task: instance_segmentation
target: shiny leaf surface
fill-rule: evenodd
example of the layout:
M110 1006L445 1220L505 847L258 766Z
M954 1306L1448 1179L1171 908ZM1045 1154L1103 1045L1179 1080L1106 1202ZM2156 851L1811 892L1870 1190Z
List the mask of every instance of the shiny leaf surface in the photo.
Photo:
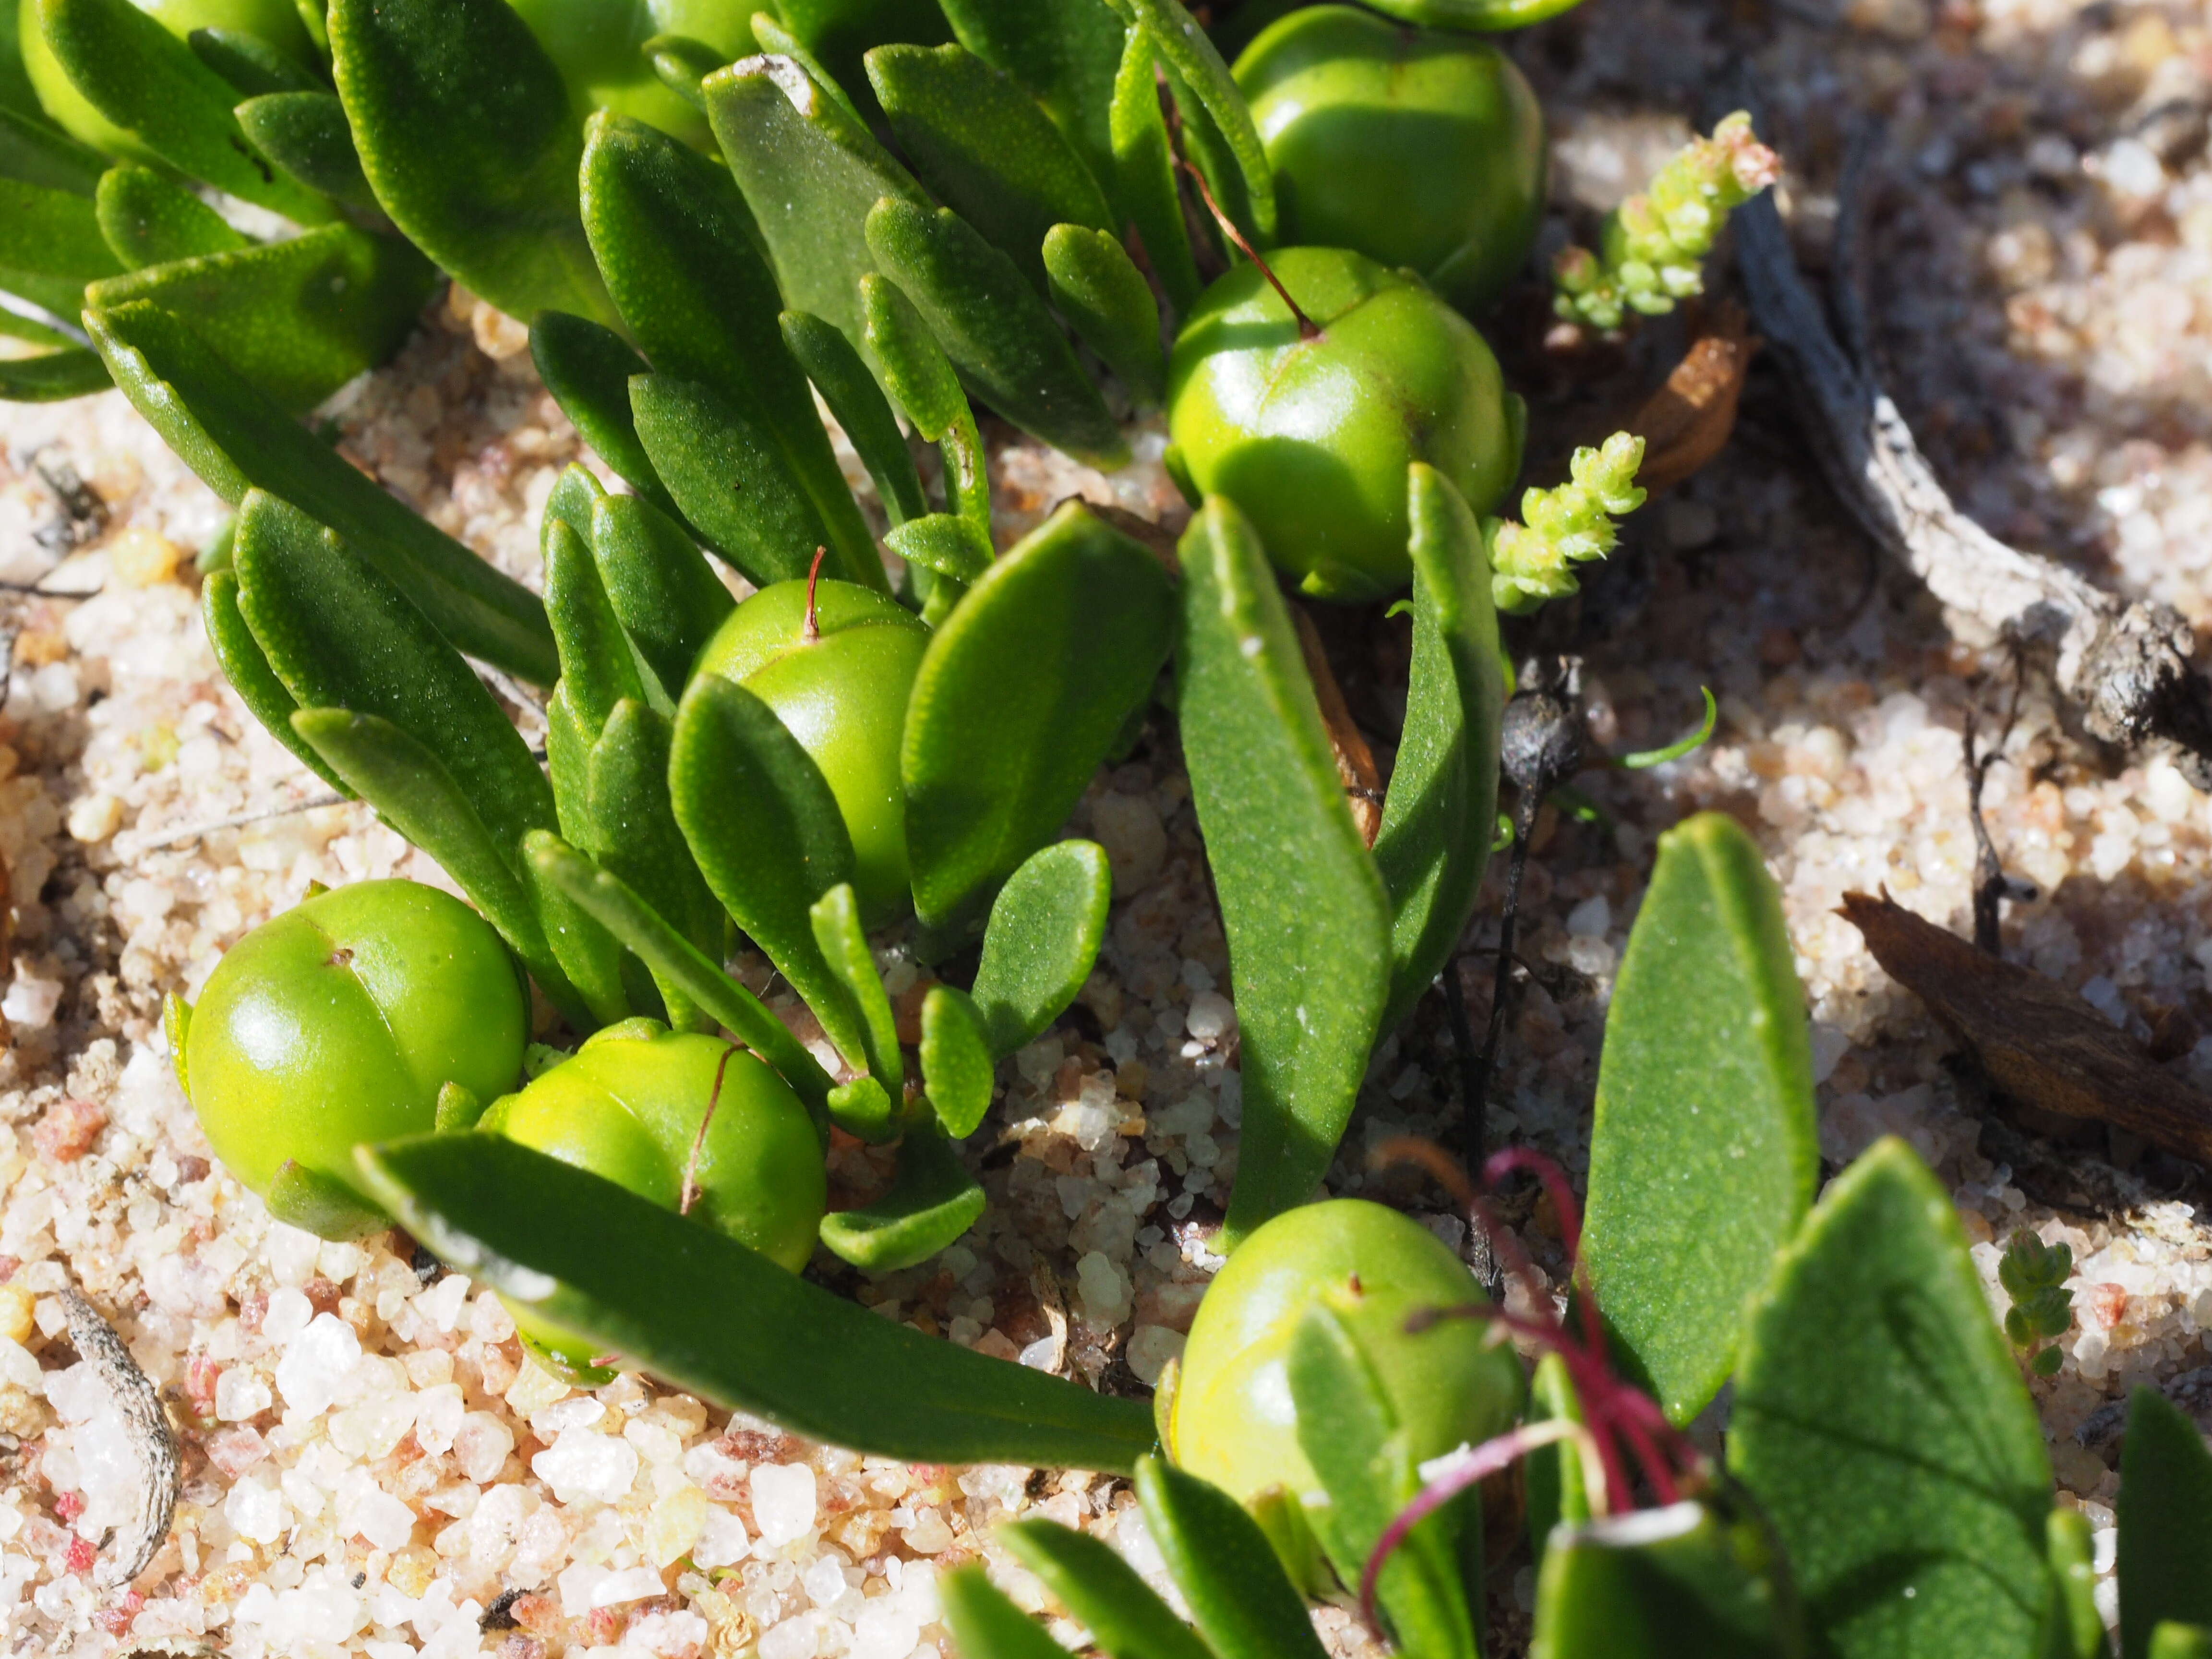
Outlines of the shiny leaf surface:
M1706 1504L1687 1502L1601 1522L1559 1534L1545 1556L1537 1593L1537 1626L1530 1659L1798 1659L1807 1650L1793 1608L1778 1592L1759 1535L1750 1523L1725 1524Z
M676 503L659 478L638 435L630 403L630 380L650 372L651 366L617 333L601 324L565 313L550 310L539 313L531 324L531 354L543 381L583 439L626 483L670 518L680 517Z
M95 210L100 236L125 270L246 248L253 245L195 195L149 168L121 164L103 174L95 196Z
M988 1114L994 1093L994 1060L981 1018L970 997L956 988L940 984L931 986L922 1002L919 1055L925 1091L947 1135L961 1139L974 1133Z
M981 59L1007 74L1042 106L1100 184L1109 185L1115 175L1110 127L1110 109L1123 41L1123 26L1103 0L939 0L959 41Z
M816 901L810 911L814 941L859 1015L861 1051L846 1051L846 1059L876 1079L895 1102L902 1099L904 1076L895 1018L861 923L858 902L849 883L841 883Z
M1261 1528L1228 1493L1152 1455L1137 1464L1135 1487L1152 1535L1192 1612L1196 1626L1219 1659L1322 1659L1323 1651L1301 1598L1291 1586Z
M1111 877L1103 850L1093 842L1069 839L1032 854L1004 885L993 905L972 995L993 1053L1005 1058L1042 1033L1073 1000L1088 977L1104 934L1111 893Z
M1098 1538L1048 1521L1032 1519L1001 1526L994 1536L1016 1559L1042 1579L1054 1597L1091 1632L1093 1642L1110 1659L1212 1659L1210 1650L1111 1546Z
M246 135L275 166L307 187L356 209L374 210L376 206L342 101L332 93L319 90L271 93L247 99L237 106L234 113Z
M1079 225L1064 223L1054 226L1045 237L1042 252L1049 295L1055 308L1081 339L1121 379L1139 407L1156 407L1164 400L1166 359L1160 344L1160 314L1151 289L1117 239Z
M943 1133L926 1123L909 1129L899 1150L897 1170L891 1188L879 1199L861 1208L830 1212L820 1224L821 1242L843 1261L870 1273L888 1273L921 1265L958 1240L981 1217L987 1198L983 1189L962 1164Z
M591 544L610 601L631 641L671 695L678 696L704 644L736 603L699 550L680 527L648 502L637 497L608 495L593 504Z

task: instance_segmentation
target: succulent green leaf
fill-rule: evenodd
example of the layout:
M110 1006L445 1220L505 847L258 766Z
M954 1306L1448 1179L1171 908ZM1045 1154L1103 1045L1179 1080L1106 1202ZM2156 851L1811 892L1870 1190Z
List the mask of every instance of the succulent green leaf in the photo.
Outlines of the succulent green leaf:
M963 585L974 583L991 568L995 550L969 519L952 514L937 512L898 525L885 537L885 545L902 560Z
M649 502L639 497L608 495L593 505L591 542L613 611L640 654L671 695L679 695L703 646L736 602L684 532Z
M0 107L0 178L90 198L110 163L99 151L66 135L44 119L15 109Z
M588 769L594 735L586 732L571 706L565 686L557 685L546 702L546 750L549 775L554 789L558 825L562 835L577 846L596 854L605 842L591 811Z
M1007 74L1042 106L1100 184L1110 185L1115 175L1109 112L1123 45L1124 26L1103 0L940 0L941 7L960 42L981 60Z
M2212 1628L2165 1623L2153 1631L2148 1659L2212 1659Z
M1444 967L1472 914L1487 860L1496 808L1504 676L1480 525L1455 486L1425 463L1409 468L1410 547L1414 568L1413 648L1403 731L1373 854L1394 905L1392 990L1382 1029L1390 1030L1404 1019Z
M985 571L931 641L910 696L902 757L915 902L926 922L955 925L1064 823L1133 710L1143 705L1172 649L1177 626L1175 588L1156 556L1080 503L1069 503Z
M816 548L825 544L823 520L774 435L736 403L706 385L663 374L640 375L630 382L630 401L638 434L653 468L684 514L714 549L757 586L806 575Z
M2152 1651L2152 1631L2164 1622L2212 1626L2212 1457L2195 1422L2153 1388L2139 1386L2130 1394L2121 1464L2118 1566L2120 1596L2120 1650L2122 1659L2142 1659Z
M730 62L729 55L696 38L675 33L651 36L640 46L640 54L662 83L703 114L706 101L701 85L704 78Z
M1226 64L1203 28L1178 0L1113 0L1126 19L1142 25L1149 33L1166 65L1194 97L1195 111L1184 103L1187 125L1199 125L1193 118L1202 111L1232 158L1260 243L1273 244L1278 229L1273 168L1249 108ZM1224 205L1234 215L1236 208L1224 198Z
M1725 1520L1705 1504L1687 1501L1595 1522L1559 1534L1544 1557L1537 1591L1536 1625L1530 1659L1802 1659L1807 1651L1802 1624L1778 1577L1784 1569L1772 1559L1755 1524Z
M353 550L404 592L456 647L535 684L550 686L558 677L557 659L541 602L364 477L224 362L179 318L152 304L137 303L91 314L86 325L119 386L170 447L216 494L236 505L252 487L283 498L345 538Z
M580 462L572 462L562 471L543 507L540 528L541 549L553 523L563 524L590 544L595 506L608 493L588 468Z
M293 715L292 726L350 790L371 803L391 826L434 860L513 949L537 984L564 1014L588 1029L601 1021L570 979L548 935L530 887L512 865L517 849L485 824L464 786L430 749L390 720L341 708L306 708Z
M434 1125L437 1133L461 1133L472 1129L481 1119L489 1103L463 1085L450 1080L441 1085L436 1102Z
M74 318L82 308L84 286L92 281L120 272L121 267L104 239L94 204L73 193L0 178L0 288L30 301L65 319Z
M933 46L948 40L951 33L935 0L773 0L787 28L845 86L860 89L865 100L866 86L862 59L866 49L888 41Z
M1046 236L1042 252L1052 303L1079 337L1120 378L1139 407L1158 407L1165 398L1166 356L1161 343L1159 310L1151 288L1116 237L1080 225L1064 223L1054 226Z
M88 102L107 120L132 136L146 156L306 225L323 222L331 215L322 198L275 172L249 143L232 112L239 92L152 15L126 0L40 0L36 13L55 59Z
M579 211L579 167L582 145L568 93L558 70L517 12L502 0L331 0L327 16L335 77L374 195L396 226L441 266L501 310L524 319L550 307L611 323L617 319L592 259Z
M35 402L62 401L105 390L112 383L105 363L97 353L82 347L72 347L15 358L0 358L0 401Z
M427 1137L364 1152L364 1177L374 1194L441 1257L684 1389L831 1443L908 1461L992 1462L1127 1472L1153 1442L1149 1408L921 1334L798 1277L734 1241L599 1178L499 1136ZM712 1309L744 1310L743 1317L702 1317Z
M319 227L295 238L174 260L93 283L85 294L87 306L107 311L142 300L183 315L210 347L278 404L295 410L308 410L356 376L386 361L408 337L438 278L435 270L414 249L398 239L335 224Z
M37 346L62 349L77 346L77 339L60 330L0 306L0 337Z
M861 923L857 899L849 883L842 883L827 891L811 908L811 927L817 946L860 1016L861 1052L845 1051L847 1060L864 1065L896 1103L903 1097L904 1073L895 1017Z
M1746 1302L1764 1285L1775 1255L1795 1234L1814 1196L1819 1162L1808 1019L1778 892L1749 836L1729 817L1705 812L1668 830L1615 986L1597 1087L1583 1260L1617 1350L1677 1424L1687 1424L1713 1397L1733 1369Z
M927 990L921 1006L920 1060L925 1091L946 1134L959 1139L973 1133L988 1114L994 1093L994 1060L982 1018L971 997L954 987L939 983Z
M234 111L243 131L271 163L304 185L356 210L376 210L376 199L367 178L343 105L335 94L320 89L272 93L246 99Z
M1329 1497L1328 1505L1313 1509L1310 1517L1341 1583L1358 1585L1369 1557L1399 1512L1419 1492L1422 1484L1413 1455L1381 1381L1346 1322L1322 1301L1310 1304L1291 1337L1286 1372L1298 1424L1298 1443ZM1378 1575L1377 1598L1401 1651L1428 1659L1479 1659L1480 1636L1472 1617L1462 1559L1480 1559L1480 1550L1464 1548L1461 1534L1480 1519L1479 1507L1460 1501L1425 1518L1407 1535Z
M727 975L713 957L688 939L629 885L549 834L534 831L525 839L525 852L542 884L557 888L668 981L680 984L686 995L777 1071L806 1102L818 1121L824 1125L831 1079L805 1047L750 992Z
M641 702L626 700L614 705L586 761L586 783L590 816L600 840L597 856L610 871L632 888L660 915L672 919L691 945L702 951L720 947L724 927L721 912L701 875L672 814L668 782L673 727L666 716ZM672 1025L687 1029L696 1004L682 978L647 960Z
M1013 262L949 210L931 210L886 197L867 216L866 238L880 270L896 282L921 313L971 390L1013 423L1080 460L1109 471L1127 463L1128 451L1124 437L1052 316Z
M550 309L539 313L531 324L532 357L546 387L587 444L631 487L669 517L680 517L676 504L656 473L639 437L630 404L629 381L650 372L651 366L618 334L598 322Z
M942 1132L925 1122L908 1129L899 1150L897 1170L892 1186L882 1198L862 1208L830 1212L819 1225L822 1243L842 1260L871 1273L890 1273L920 1265L957 1241L981 1217L987 1198L983 1189L963 1165Z
M1149 1530L1193 1613L1194 1623L1218 1659L1322 1659L1323 1650L1299 1595L1288 1580L1261 1528L1227 1492L1151 1455L1138 1462L1134 1482Z
M2036 1413L1990 1314L1948 1194L1901 1140L1881 1141L1832 1185L1781 1260L1750 1322L1739 1367L1729 1451L1731 1466L1770 1516L1790 1564L1816 1652L1844 1659L1940 1653L1950 1659L2013 1659L2033 1652L2056 1612L2057 1589L2044 1550L2052 1479Z
M1182 542L1184 624L1178 660L1179 712L1195 805L1220 901L1237 990L1244 1085L1242 1158L1226 1227L1231 1241L1311 1195L1326 1172L1348 1119L1387 1000L1391 954L1389 899L1350 811L1295 633L1258 538L1232 505L1217 497L1206 502ZM1315 983L1316 964L1328 964L1327 993Z
M562 687L571 711L587 737L595 741L619 702L642 702L646 695L629 643L608 599L589 543L568 525L549 513L543 526L545 602L562 659Z
M779 319L785 345L823 399L869 472L893 527L923 516L927 510L920 475L892 410L854 343L833 325L809 313L786 310Z
M1041 1579L1055 1599L1091 1632L1092 1641L1109 1659L1213 1659L1204 1642L1160 1598L1116 1551L1102 1540L1048 1521L1026 1520L1000 1527L994 1537Z
M788 57L799 64L822 91L832 98L855 125L865 126L868 118L848 95L841 83L800 40L769 11L754 12L750 24L760 53Z
M279 679L240 610L238 577L227 569L209 574L203 584L201 610L208 641L229 684L265 729L313 772L340 793L350 794L344 783L292 725L292 716L299 711L298 701Z
M1115 79L1109 126L1115 160L1115 197L1145 260L1177 313L1188 313L1203 289L1186 222L1156 72L1160 57L1150 30L1139 25L1128 27Z
M151 169L124 163L111 169L101 178L95 197L96 222L104 241L125 270L168 262L252 247L251 240L234 229L200 198Z
M879 273L870 272L858 279L865 343L880 365L885 389L904 409L923 439L938 443L970 411L956 369L929 326L897 285Z
M926 199L915 181L848 109L793 58L769 55L741 61L708 78L704 85L712 129L767 245L785 306L822 317L865 350L856 282L876 265L864 234L867 214L887 194L920 204Z
M191 51L242 96L319 90L319 82L304 68L260 37L245 30L218 27L191 28L185 38Z
M720 675L696 678L679 705L671 767L671 792L677 819L714 896L807 1003L842 1054L855 1057L866 1052L860 1017L815 939L811 910L818 898L853 877L854 853L842 817L818 768L773 711L759 699Z
M1039 290L1047 287L1041 245L1054 224L1071 222L1103 230L1114 222L1104 196L1088 167L1041 106L1009 77L958 44L933 48L908 46L880 46L867 55L867 73L902 149L921 180L940 201L1015 262Z
M994 1054L1002 1059L1035 1039L1073 1001L1091 972L1104 933L1111 893L1111 875L1103 850L1093 842L1070 839L1046 848L1030 857L1006 882L993 904L972 996Z
M1555 1526L1581 1527L1592 1518L1589 1491L1577 1445L1564 1439L1534 1449L1523 1461L1528 1534L1534 1559L1540 1570ZM1578 1423L1584 1421L1583 1411L1563 1358L1550 1352L1539 1360L1531 1377L1528 1420L1531 1423L1560 1419Z
M963 1659L1059 1659L1066 1651L1043 1628L988 1581L981 1565L970 1564L949 1573L939 1587L944 1620Z
M583 221L605 281L634 337L660 373L707 386L735 409L746 429L763 437L811 510L802 559L821 543L831 548L834 570L864 586L885 586L881 562L815 410L805 376L782 342L775 279L760 254L749 210L726 172L675 138L633 119L601 110L588 122L581 176Z
M2111 1659L2111 1645L2096 1600L2094 1534L2087 1518L2079 1510L2054 1507L2046 1520L2046 1548L2059 1590L2058 1639L2045 1649L2056 1659Z
M381 1212L363 1204L358 1195L336 1179L289 1159L281 1165L264 1200L270 1212L276 1219L331 1241L346 1241L389 1229L389 1220Z

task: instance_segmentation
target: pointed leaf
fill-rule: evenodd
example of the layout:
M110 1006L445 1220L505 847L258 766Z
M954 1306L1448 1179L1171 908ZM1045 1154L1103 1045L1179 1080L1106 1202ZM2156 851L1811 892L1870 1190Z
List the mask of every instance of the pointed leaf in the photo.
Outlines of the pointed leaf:
M126 0L38 0L34 13L57 63L88 105L131 138L147 159L160 160L185 174L307 225L321 222L331 216L324 199L272 170L247 140L232 112L239 93L153 16Z
M988 569L931 641L910 697L902 757L915 904L926 921L957 923L1064 823L1133 711L1144 704L1172 649L1176 627L1175 589L1157 557L1080 503L1071 502Z
M300 704L276 676L239 607L237 575L228 569L210 574L203 584L201 610L208 641L231 687L265 729L320 778L342 793L349 793L341 779L291 725Z
M1137 25L1127 29L1110 111L1110 132L1115 162L1115 198L1147 264L1177 313L1188 313L1203 289L1186 222L1157 76L1158 53L1150 30Z
M2052 1482L2038 1418L1985 1299L1948 1194L1901 1140L1882 1140L1826 1189L1753 1311L1738 1370L1729 1462L1769 1516L1787 1553L1816 1650L1842 1659L1884 1659L1900 1653L1945 1654L1948 1659L2016 1659L2033 1651L2055 1611L2056 1589L2043 1547Z
M1038 101L1101 184L1109 185L1115 176L1109 111L1123 43L1123 25L1103 0L939 0L960 43L985 62L1005 72Z
M989 1582L980 1565L970 1564L950 1573L939 1587L944 1620L962 1659L1057 1659L1066 1651L1038 1624Z
M1007 881L993 905L972 995L994 1055L1004 1058L1041 1035L1075 999L1090 973L1103 940L1111 895L1111 876L1103 848L1090 842L1068 840L1033 854Z
M980 548L992 547L989 479L974 415L951 362L922 318L895 282L872 271L860 278L864 337L877 361L886 392L901 404L923 438L937 444L943 459L946 511L969 524L968 541Z
M1390 957L1389 902L1381 878L1354 823L1288 614L1257 538L1232 505L1209 499L1182 541L1184 626L1179 656L1180 715L1194 802L1218 894L1237 992L1244 1090L1242 1155L1226 1232L1232 1242L1285 1208L1308 1200L1325 1174L1350 1114L1385 1003ZM1325 969L1326 991L1313 978Z
M983 1189L963 1167L945 1136L931 1124L920 1124L908 1130L900 1148L894 1184L882 1198L862 1208L830 1212L820 1224L821 1242L842 1260L870 1273L885 1273L921 1265L958 1241L981 1216L987 1199Z
M94 200L100 234L125 270L161 263L251 247L253 243L198 198L163 176L144 167L120 164L102 176Z
M637 434L629 397L629 380L650 372L650 366L618 333L594 321L557 311L541 311L530 325L532 359L545 386L584 440L621 478L667 516L679 517L676 504L655 471Z
M619 702L643 702L645 694L629 646L602 585L592 550L584 538L549 513L543 525L545 602L562 659L562 690L584 734L595 741Z
M782 1075L822 1122L832 1080L795 1036L745 988L730 977L713 958L685 938L628 885L550 835L534 831L525 839L525 851L542 883L559 889L656 970L683 988L685 994Z
M1212 1659L1205 1644L1144 1581L1117 1551L1100 1539L1048 1521L1024 1520L1000 1527L995 1539L1041 1579L1069 1613L1091 1632L1092 1642L1110 1659Z
M1077 459L1109 471L1127 463L1126 441L1054 320L1013 263L949 210L931 210L889 197L870 211L866 224L867 241L878 265L914 304L971 390L1006 418Z
M551 685L559 672L550 632L538 599L380 489L217 357L180 319L156 307L140 303L93 314L87 325L120 387L173 450L216 493L235 505L254 486L288 501L345 538L356 553L402 589L455 647L540 685Z
M1249 111L1225 63L1206 33L1178 0L1115 0L1125 16L1147 28L1163 60L1195 96L1197 111L1186 107L1186 122L1194 124L1200 112L1212 123L1233 158L1261 246L1273 242L1277 226L1273 169Z
M1165 397L1166 356L1161 343L1161 319L1151 287L1115 237L1077 224L1054 225L1044 240L1042 256L1051 302L1079 337L1119 377L1139 407L1158 407Z
M911 1462L993 1462L1127 1471L1153 1441L1149 1409L915 1332L807 1282L726 1237L583 1171L497 1136L428 1137L365 1152L365 1178L380 1200L442 1258L681 1388L829 1443ZM743 1317L702 1317L711 1309L744 1310Z
M884 544L908 563L964 586L976 580L992 567L994 550L969 520L950 513L938 513L912 520L890 531Z
M1479 523L1455 488L1436 470L1418 462L1409 469L1410 549L1414 568L1413 650L1403 731L1373 854L1394 905L1392 995L1381 1028L1387 1032L1402 1022L1444 967L1471 917L1488 857L1496 817L1504 673L1489 570Z
M630 381L631 405L638 433L654 470L684 515L717 551L757 586L805 576L824 536L821 518L772 434L733 402L702 384L656 373Z
M192 27L185 37L188 47L205 64L240 93L246 96L318 90L316 79L293 59L259 36L243 29L219 27Z
M1191 1610L1199 1630L1219 1659L1322 1659L1323 1650L1303 1603L1257 1524L1227 1492L1174 1468L1156 1455L1147 1455L1136 1465L1135 1486L1150 1532Z
M353 208L373 210L377 209L342 101L335 94L318 89L265 94L240 101L234 111L242 130L271 163L303 185Z
M2139 1386L2131 1392L2122 1452L2118 1564L2122 1659L2142 1659L2152 1651L2152 1631L2164 1622L2212 1626L2212 1457L2195 1422L2154 1389Z
M1597 1089L1583 1255L1593 1291L1619 1349L1676 1424L1686 1424L1711 1400L1733 1368L1745 1304L1765 1283L1776 1253L1794 1236L1813 1197L1819 1165L1808 1019L1778 892L1749 836L1730 817L1707 812L1668 830L1615 985Z
M786 346L820 394L870 473L893 527L922 516L927 511L921 479L894 413L854 343L834 325L809 313L786 310L779 319Z
M902 1097L904 1077L895 1017L861 924L858 903L849 883L841 883L815 902L810 914L815 943L860 1016L862 1053L847 1052L847 1060L864 1065L895 1103Z
M436 1102L434 1121L436 1132L441 1133L462 1133L474 1128L482 1117L489 1103L464 1085L450 1080L441 1085Z
M702 648L736 602L683 529L640 497L607 495L593 507L591 542L610 600L626 633L667 691L679 696Z
M815 901L853 876L854 853L842 817L820 770L777 716L756 696L717 674L695 679L679 706L671 767L671 792L676 816L711 890L743 931L765 952L815 1014L841 1053L852 1057L866 1053L860 1017L815 939L811 913Z
M1802 1633L1779 1594L1761 1535L1749 1522L1726 1523L1706 1504L1687 1502L1595 1522L1559 1535L1544 1559L1537 1594L1536 1629L1530 1659L1799 1659L1806 1651Z
M325 225L287 240L173 261L93 283L85 295L87 306L106 311L143 300L183 315L212 349L277 403L295 410L308 410L356 376L387 361L409 337L438 275L422 256L398 238L366 233L346 225Z
M805 378L782 343L775 280L758 251L750 212L727 173L680 142L640 122L602 110L588 122L581 176L583 219L599 269L631 333L659 372L708 386L737 410L747 428L764 436L810 508L805 550L825 542L847 580L880 588L885 585L880 560L815 410Z
M1013 261L1041 292L1047 283L1040 245L1054 225L1067 222L1104 230L1113 222L1097 181L1044 110L1011 78L957 44L934 48L904 46L881 46L867 54L867 72L903 153L921 180L939 199Z
M331 1177L287 1158L273 1178L264 1200L270 1213L279 1221L329 1240L343 1242L388 1230L389 1219L380 1212L367 1204L350 1188Z
M920 1056L924 1089L947 1135L961 1139L974 1133L988 1114L994 1090L994 1060L981 1015L969 995L949 985L932 985L921 1004Z
M865 237L865 220L877 201L888 195L923 203L921 189L856 118L793 58L769 55L745 59L708 78L703 87L714 135L768 246L785 307L812 313L832 324L864 350L856 282L876 264Z
M561 73L516 11L502 0L331 0L328 17L333 71L369 185L391 221L440 266L501 310L524 319L550 307L611 323L617 319L592 263L578 209L581 137Z
M112 384L106 366L98 354L88 349L74 347L20 357L0 359L0 401L37 402L62 401L103 391Z

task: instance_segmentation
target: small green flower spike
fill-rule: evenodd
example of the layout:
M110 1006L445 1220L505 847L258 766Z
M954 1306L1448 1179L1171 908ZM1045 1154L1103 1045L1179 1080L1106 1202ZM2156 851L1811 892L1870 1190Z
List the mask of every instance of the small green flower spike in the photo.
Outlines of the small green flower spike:
M2003 1322L2008 1338L2021 1352L2033 1375L2047 1377L2055 1375L2063 1363L2063 1349L2040 1346L2045 1340L2062 1337L2072 1324L2072 1293L2063 1287L2074 1266L2070 1248L2063 1243L2047 1245L2025 1227L2014 1232L1999 1264L1999 1279L2013 1304Z
M1739 111L1721 121L1709 138L1696 138L1662 168L1647 191L1624 201L1604 222L1599 253L1575 245L1562 250L1554 261L1555 307L1560 316L1603 330L1620 328L1626 311L1657 315L1672 310L1677 300L1703 293L1700 260L1710 251L1728 213L1769 187L1779 175L1780 158L1753 136L1749 114Z
M1615 519L1638 508L1647 493L1633 483L1646 447L1644 439L1620 431L1598 448L1580 447L1571 460L1571 483L1549 489L1532 488L1524 492L1521 506L1525 524L1494 519L1487 526L1494 601L1499 610L1517 614L1531 612L1547 600L1571 594L1578 588L1571 565L1608 555L1617 542Z

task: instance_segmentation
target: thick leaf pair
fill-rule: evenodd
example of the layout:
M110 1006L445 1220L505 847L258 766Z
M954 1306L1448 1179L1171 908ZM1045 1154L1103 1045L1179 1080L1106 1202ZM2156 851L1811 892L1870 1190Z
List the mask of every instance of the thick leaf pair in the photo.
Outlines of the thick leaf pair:
M1231 1242L1313 1194L1328 1171L1379 1034L1406 1015L1444 966L1473 911L1494 826L1503 672L1480 528L1465 502L1442 474L1419 464L1410 469L1414 642L1403 739L1371 854L1355 823L1285 599L1254 531L1230 502L1209 499L1182 543L1184 614L1177 682L1184 752L1230 946L1242 1034L1244 1115L1240 1166L1226 1231Z
M128 0L40 0L37 15L54 58L80 94L115 128L119 146L156 168L128 163L109 168L97 154L26 116L0 112L0 288L71 323L82 311L148 300L184 314L230 364L289 409L305 410L391 356L406 338L435 281L435 270L398 238L337 222L333 199L362 201L343 112L316 76L251 34L202 28L183 41ZM99 357L61 331L10 316L0 328L54 352L0 364L0 396L51 399L100 389L108 380ZM245 236L168 175L171 172L204 182L308 227L300 236L260 244Z

